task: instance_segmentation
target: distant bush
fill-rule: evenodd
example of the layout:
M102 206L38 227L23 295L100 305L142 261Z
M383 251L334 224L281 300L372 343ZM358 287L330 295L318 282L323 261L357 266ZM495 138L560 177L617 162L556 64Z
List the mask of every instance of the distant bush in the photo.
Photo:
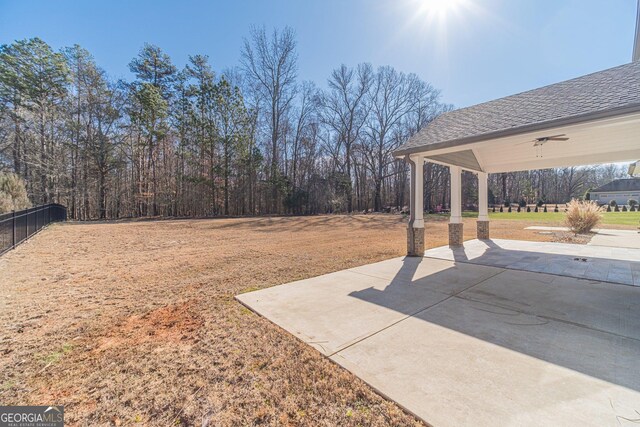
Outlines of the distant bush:
M512 209L510 205L508 208L508 212L511 213L512 211Z
M531 212L531 210L530 206L527 206L526 212Z
M31 207L31 203L28 199L25 182L18 175L11 173L0 173L0 214L10 212L16 210L22 210Z
M618 206L616 204L614 207L614 212L619 212L620 210Z
M609 202L609 206L614 207L618 206L617 205L617 202L614 200L612 200Z
M494 207L493 205L492 212L494 212L495 214L496 210L495 205Z
M520 208L521 207L525 207L527 204L527 202L523 199L521 199L519 203Z
M547 207L545 204L544 207L543 211L544 213L548 212Z
M534 211L536 214L539 210L537 204L534 209Z
M638 206L638 201L634 199L629 199L627 203L631 208Z
M499 210L499 212L503 212L503 207L501 206Z
M602 219L602 212L603 208L599 207L594 201L580 201L573 199L567 206L566 218L565 221L568 227L576 234L590 232Z
M559 212L559 209L557 204L556 203L554 210L555 213Z
M542 207L544 205L544 201L542 199L538 199L537 203L536 204L537 207Z
M611 211L611 206L609 205L607 205L606 210L606 212L611 212L612 210Z
M621 212L627 212L627 208L626 205L623 205L621 210L623 211Z

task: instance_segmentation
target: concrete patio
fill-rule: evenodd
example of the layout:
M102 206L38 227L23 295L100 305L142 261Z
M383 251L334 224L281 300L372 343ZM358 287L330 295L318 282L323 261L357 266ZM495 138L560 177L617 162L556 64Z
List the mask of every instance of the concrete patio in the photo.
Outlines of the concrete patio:
M640 249L640 231L634 230L602 229L593 229L591 233L595 233L587 245L602 246L608 246L620 248L627 248ZM525 229L534 230L541 232L551 232L562 231L566 232L570 231L568 227L546 226L530 226Z
M497 239L465 241L463 246L453 248L446 246L427 250L424 256L447 260L542 273L557 274L576 278L631 285L640 286L640 249L621 246L625 243L635 244L638 234L626 234L624 229L622 234L617 230L607 230L597 234L591 239L601 243L594 245L582 245Z
M368 383L383 394L433 426L558 425L631 426L640 416L640 287L616 284L573 277L568 269L552 274L526 271L465 260L405 257L385 261L240 295L238 300L315 348ZM506 241L493 241L505 251L509 251ZM584 251L586 245L568 245ZM568 249L560 244L558 251Z

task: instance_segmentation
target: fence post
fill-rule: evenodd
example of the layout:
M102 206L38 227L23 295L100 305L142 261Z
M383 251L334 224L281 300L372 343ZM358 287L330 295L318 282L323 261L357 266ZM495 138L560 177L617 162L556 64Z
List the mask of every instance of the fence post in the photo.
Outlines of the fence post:
M12 242L12 248L15 248L16 244L16 214L15 210L13 210L12 217L12 237L13 235Z

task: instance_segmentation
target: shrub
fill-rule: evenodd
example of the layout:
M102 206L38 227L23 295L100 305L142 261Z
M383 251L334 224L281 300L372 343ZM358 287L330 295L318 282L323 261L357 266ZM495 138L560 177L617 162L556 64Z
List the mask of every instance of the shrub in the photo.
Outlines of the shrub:
M534 211L536 214L539 210L537 204L534 209Z
M612 200L609 202L609 206L614 207L618 206L617 205L617 202L614 200Z
M542 207L544 205L544 201L542 199L538 199L537 203L536 204L537 207Z
M492 212L494 212L495 214L496 210L495 205L494 207L493 205Z
M527 206L526 212L531 212L531 210L530 206Z
M512 209L510 205L508 208L508 212L511 213L512 211Z
M566 218L565 221L568 227L576 234L590 232L602 219L602 213L603 208L599 207L594 201L580 201L573 199L567 206Z
M559 210L557 203L554 209L554 213L555 211L556 213L560 211Z
M627 208L626 205L623 205L622 208L622 212L627 212Z
M519 206L521 207L525 207L527 204L525 200L523 199L522 198L519 202Z
M638 206L638 201L634 199L629 199L627 203L630 207L631 208Z
M607 205L606 210L606 212L611 212L611 206L609 205Z
M31 207L31 204L28 198L25 183L20 177L12 173L0 174L0 214L13 211L14 210L22 210Z
M503 212L503 207L501 206L499 210L499 212Z
M618 206L616 206L618 205L614 206L614 212L619 212L620 210Z
M543 211L544 213L548 212L547 207L545 204L544 207Z

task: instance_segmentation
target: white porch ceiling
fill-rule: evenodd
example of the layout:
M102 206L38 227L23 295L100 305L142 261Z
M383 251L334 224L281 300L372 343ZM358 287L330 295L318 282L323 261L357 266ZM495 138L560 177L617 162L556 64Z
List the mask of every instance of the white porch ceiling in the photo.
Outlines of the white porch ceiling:
M426 151L412 156L423 156L428 161L448 165L456 165L468 170L477 171L477 167L470 167L468 161L470 157L468 150L472 151L482 172L495 173L597 164L640 160L640 112L617 117L592 121L566 126L553 128L490 140L477 142L454 147ZM548 141L540 147L534 147L534 139L557 134L565 134L569 141Z

